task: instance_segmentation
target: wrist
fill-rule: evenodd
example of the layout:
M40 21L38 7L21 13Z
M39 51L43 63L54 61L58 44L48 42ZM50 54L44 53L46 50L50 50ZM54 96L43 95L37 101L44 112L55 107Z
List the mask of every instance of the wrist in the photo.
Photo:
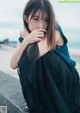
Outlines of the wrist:
M23 41L23 42L26 46L30 44L29 43L28 38L25 38Z

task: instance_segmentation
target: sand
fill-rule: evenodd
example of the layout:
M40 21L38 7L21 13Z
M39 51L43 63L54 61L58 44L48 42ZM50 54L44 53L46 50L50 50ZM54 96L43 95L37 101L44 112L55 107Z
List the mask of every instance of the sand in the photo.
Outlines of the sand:
M1 45L0 52L0 71L4 72L14 77L19 78L17 74L17 70L15 70L11 69L10 64L10 60L12 55L15 50L16 49L12 47L7 45Z

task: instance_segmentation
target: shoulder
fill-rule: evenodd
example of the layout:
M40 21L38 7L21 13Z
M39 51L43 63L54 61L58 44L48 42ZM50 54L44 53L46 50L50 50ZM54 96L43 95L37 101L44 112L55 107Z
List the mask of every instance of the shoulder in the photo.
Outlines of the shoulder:
M62 29L60 25L58 24L56 27L55 33L56 43L62 46L63 45L67 43L68 41L65 35L64 34Z
M61 46L64 45L64 41L60 32L61 31L55 30L55 34L56 44Z

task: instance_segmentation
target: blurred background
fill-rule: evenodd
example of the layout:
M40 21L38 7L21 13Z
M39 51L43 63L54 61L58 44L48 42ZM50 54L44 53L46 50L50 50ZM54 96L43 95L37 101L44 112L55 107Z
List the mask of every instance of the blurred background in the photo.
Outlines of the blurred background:
M25 112L24 111L24 104L25 102L23 97L20 83L18 73L17 75L17 70L12 70L10 67L10 60L12 55L15 50L16 44L20 35L21 30L23 30L23 19L22 21L23 10L27 2L27 0L0 0L0 105L6 105L8 109L8 113L27 113ZM68 45L71 58L76 61L76 68L78 71L80 76L80 2L75 2L75 0L73 0L74 2L70 2L71 0L55 0L50 0L53 6L55 12L56 18L56 19L62 28L64 33L68 40ZM59 2L59 1L63 1L64 2ZM69 1L69 2L65 2L65 1Z
M11 41L17 41L17 40L19 36L20 31L23 29L23 25L22 16L24 7L28 0L24 0L18 1L20 0L13 0L15 1L11 0L0 0L0 41L2 41L7 38ZM62 3L57 0L50 0L53 6L55 12L56 18L57 22L58 21L62 28L67 38L68 38L70 47L80 47L80 12L79 14L80 10L80 2L76 3L78 2L69 3L71 2L62 2Z
M12 54L15 49L16 43L18 40L19 34L20 36L20 32L24 27L23 28L23 23L22 16L24 7L28 0L0 0L0 61L1 67L0 65L0 70L4 70L3 71L7 70L10 74L14 72L12 71L10 68L9 64L10 58ZM77 61L77 69L80 70L79 68L80 62L80 12L80 2L75 2L77 0L74 0L74 2L59 2L61 0L50 0L50 1L52 4L55 12L56 18L56 19L62 28L64 33L68 40L68 45L70 53L72 58ZM5 61L5 65L4 63ZM11 70L11 72L9 71Z

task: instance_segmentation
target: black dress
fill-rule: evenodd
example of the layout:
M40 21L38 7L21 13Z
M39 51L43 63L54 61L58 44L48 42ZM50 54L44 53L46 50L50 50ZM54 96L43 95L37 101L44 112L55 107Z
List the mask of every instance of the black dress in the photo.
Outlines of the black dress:
M23 95L27 104L29 108L29 112L32 113L80 113L80 99L79 82L79 75L76 69L74 68L70 68L64 60L54 51L51 52L51 51L48 52L44 55L38 59L37 60L38 47L36 43L35 43L31 49L28 46L25 50L18 64L19 69L18 72L22 89ZM32 50L34 54L31 57L30 54Z

